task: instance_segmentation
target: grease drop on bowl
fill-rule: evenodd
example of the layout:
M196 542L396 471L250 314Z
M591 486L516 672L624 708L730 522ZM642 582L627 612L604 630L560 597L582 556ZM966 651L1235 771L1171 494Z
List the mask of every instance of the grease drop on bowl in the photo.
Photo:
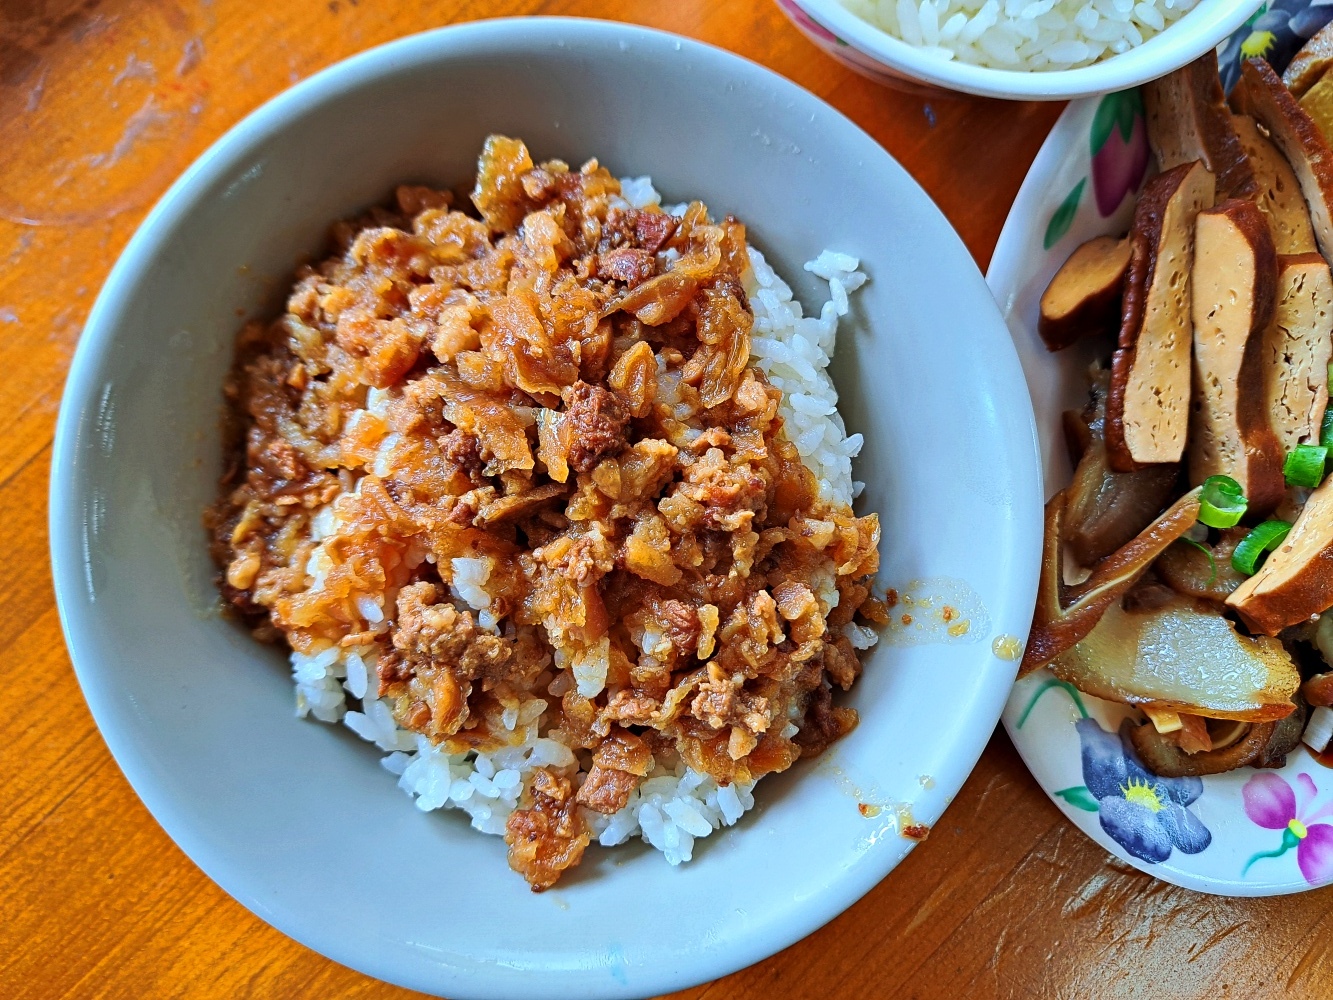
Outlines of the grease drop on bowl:
M927 839L931 831L930 826L916 821L912 813L910 805L905 802L895 807L895 816L899 835L904 838L919 843Z
M980 641L990 632L990 616L979 595L964 580L948 577L932 577L914 580L888 591L885 600L890 612L889 622L881 629L881 638L887 645L908 646L941 643L967 643Z

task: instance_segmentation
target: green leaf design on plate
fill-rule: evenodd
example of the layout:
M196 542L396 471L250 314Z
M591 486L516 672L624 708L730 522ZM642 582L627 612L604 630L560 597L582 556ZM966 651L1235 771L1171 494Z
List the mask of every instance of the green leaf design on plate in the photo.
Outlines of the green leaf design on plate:
M1265 1L1245 23L1244 27L1251 27L1268 11L1270 4Z
M1129 90L1108 94L1102 98L1096 111L1090 133L1090 147L1092 155L1096 156L1106 143L1113 131L1118 129L1124 142L1129 143L1136 119L1143 115L1142 97L1137 87Z
M1088 178L1084 178L1072 189L1052 216L1045 233L1043 246L1047 251L1058 242L1068 231L1072 224Z
M1076 688L1070 683L1053 678L1044 682L1034 693L1017 721L1016 728L1022 729L1037 704L1047 691L1058 688L1065 691L1072 699L1081 719L1087 719L1089 715Z
M1099 808L1098 802L1091 794L1086 786L1076 786L1057 791L1053 793L1072 806L1081 810L1091 812L1097 812Z
M1272 851L1256 853L1250 857L1242 870L1241 877L1245 878L1253 864L1259 860L1280 857L1292 849L1299 846L1300 838L1289 828L1283 831L1281 846Z

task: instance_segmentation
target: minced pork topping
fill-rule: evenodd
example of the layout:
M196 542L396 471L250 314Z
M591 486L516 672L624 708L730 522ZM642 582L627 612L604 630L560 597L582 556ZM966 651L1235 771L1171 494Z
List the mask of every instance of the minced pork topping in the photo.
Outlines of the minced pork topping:
M455 752L488 751L513 739L512 711L538 694L547 701L541 730L577 752L581 767L536 769L506 827L510 864L540 890L578 862L591 836L583 809L609 814L622 807L658 757L672 754L722 785L753 780L820 751L855 726L856 713L832 701L859 676L859 656L844 633L855 617L881 622L886 612L868 590L878 562L879 519L826 499L784 432L779 392L750 361L751 313L741 280L749 264L744 226L731 217L717 223L697 201L680 216L626 206L617 181L593 160L576 172L557 160L535 166L522 142L495 136L486 142L469 207L448 192L400 186L394 206L334 227L335 254L300 271L283 316L244 326L226 391L236 444L210 523L225 599L262 636L309 654L332 646L378 648L377 685L397 724Z

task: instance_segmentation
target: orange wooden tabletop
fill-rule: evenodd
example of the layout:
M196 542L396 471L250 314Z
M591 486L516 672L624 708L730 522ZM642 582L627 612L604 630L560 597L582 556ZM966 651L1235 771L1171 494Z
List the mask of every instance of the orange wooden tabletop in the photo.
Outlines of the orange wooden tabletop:
M0 0L0 372L0 532L8 541L0 587L0 677L0 997L383 998L413 996L332 963L270 928L211 883L160 830L122 778L84 706L61 639L47 561L46 496L52 435L63 379L87 312L113 261L151 204L177 174L230 125L288 85L358 50L422 29L489 16L544 13L613 17L676 31L740 52L809 88L866 128L921 181L984 268L1016 189L1060 107L964 99L924 100L881 88L844 70L803 39L766 0ZM901 997L1234 998L1333 995L1333 889L1269 901L1202 897L1150 879L1111 858L1060 818L1000 733L928 841L867 897L816 934L757 966L677 995L680 1000Z

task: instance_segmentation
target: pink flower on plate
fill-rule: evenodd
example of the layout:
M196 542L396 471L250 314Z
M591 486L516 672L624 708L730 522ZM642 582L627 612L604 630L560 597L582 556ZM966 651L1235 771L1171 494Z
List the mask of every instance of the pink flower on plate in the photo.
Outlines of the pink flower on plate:
M1138 88L1105 95L1098 104L1090 135L1093 185L1098 212L1103 217L1110 217L1125 198L1138 190L1147 171L1149 152L1142 99Z
M1333 824L1315 822L1333 816L1333 800L1312 809L1318 790L1313 780L1307 773L1301 773L1295 778L1296 789L1279 775L1271 772L1260 772L1249 778L1242 791L1245 812L1254 823L1265 829L1282 831L1282 844L1274 851L1257 853L1249 859L1242 872L1242 877L1257 860L1281 856L1295 847L1298 866L1305 879L1314 887L1333 880Z

